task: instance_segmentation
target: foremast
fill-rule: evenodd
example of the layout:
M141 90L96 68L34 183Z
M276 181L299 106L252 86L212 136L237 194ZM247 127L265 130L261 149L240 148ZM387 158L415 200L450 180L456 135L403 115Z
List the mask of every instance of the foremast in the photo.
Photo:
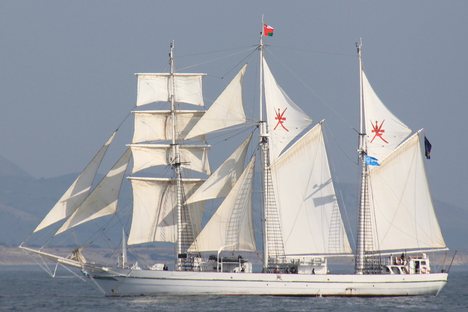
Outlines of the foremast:
M184 270L184 261L187 257L187 251L194 239L193 231L191 229L191 223L188 210L186 205L183 205L183 188L181 172L181 159L180 155L179 144L176 139L177 129L176 102L175 97L175 72L174 49L175 45L173 40L170 45L169 59L171 87L169 96L171 107L172 130L171 151L171 165L174 171L176 186L176 200L177 222L177 240L176 244L177 260L177 270Z

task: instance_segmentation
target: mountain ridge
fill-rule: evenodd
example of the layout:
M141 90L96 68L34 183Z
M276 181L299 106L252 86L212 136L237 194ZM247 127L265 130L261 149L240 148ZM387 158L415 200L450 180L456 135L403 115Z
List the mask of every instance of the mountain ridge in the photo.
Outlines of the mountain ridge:
M25 239L30 236L35 227L79 174L68 174L57 177L47 178L35 178L11 162L0 156L0 245L11 246L17 246ZM441 228L448 246L453 249L468 249L465 242L466 228L464 220L468 219L468 212L462 208L439 200L434 200L436 210ZM342 210L345 220L345 227L350 235L350 227L354 230L356 222L357 190L357 185L352 183L342 183L336 185L341 193L346 211ZM124 189L123 200L120 205L126 216L130 213L131 192L128 187ZM97 220L91 224L79 226L94 232L97 224L105 224L107 220ZM356 233L348 236L352 240ZM51 234L51 231L44 230L45 233ZM73 235L73 241L77 238ZM36 233L42 235L47 235L42 233Z
M29 178L33 178L31 175L14 163L6 158L4 156L0 155L0 176L6 177L10 176L19 177Z

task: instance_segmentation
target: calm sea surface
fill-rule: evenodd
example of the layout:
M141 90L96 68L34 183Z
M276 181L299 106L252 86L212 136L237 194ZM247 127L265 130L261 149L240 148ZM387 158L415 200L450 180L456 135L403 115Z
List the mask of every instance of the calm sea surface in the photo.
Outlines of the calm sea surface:
M92 282L83 282L76 278L50 278L47 274L37 267L22 267L0 266L0 311L142 311L253 311L404 311L468 311L468 268L452 268L449 277L449 282L437 297L360 298L274 297L237 296L233 297L211 296L199 296L176 297L170 296L148 297L112 298L102 296L93 286Z

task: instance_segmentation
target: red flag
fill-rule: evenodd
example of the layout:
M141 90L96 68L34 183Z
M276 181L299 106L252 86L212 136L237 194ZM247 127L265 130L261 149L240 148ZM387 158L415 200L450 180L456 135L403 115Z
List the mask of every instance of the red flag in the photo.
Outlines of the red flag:
M264 24L263 31L263 35L266 36L273 36L273 33L275 29L273 27L266 24Z

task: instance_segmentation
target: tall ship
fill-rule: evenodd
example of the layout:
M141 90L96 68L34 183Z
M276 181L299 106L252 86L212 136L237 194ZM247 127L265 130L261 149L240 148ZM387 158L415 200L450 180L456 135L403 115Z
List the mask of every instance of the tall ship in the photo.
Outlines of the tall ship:
M100 164L115 136L114 132L70 187L35 229L35 233L60 222L56 235L95 219L116 214L122 182L128 179L133 191L133 206L130 230L123 230L121 251L112 266L93 262L84 256L81 247L75 249L65 258L43 248L33 248L25 242L19 246L25 251L57 264L77 269L88 278L107 296L157 295L286 295L309 296L392 296L437 295L447 282L448 273L431 271L428 252L447 249L435 214L424 166L423 131L413 132L386 107L373 90L363 70L361 42L357 44L360 88L359 161L361 171L356 249L352 251L344 226L329 164L323 133L323 121L316 123L289 97L276 81L264 55L264 37L272 35L274 28L262 23L259 45L255 48L259 53L259 119L240 145L233 147L225 161L212 173L208 158L210 147L207 141L213 133L239 127L247 122L243 101L243 79L247 66L243 66L208 109L203 111L202 81L205 74L176 72L173 42L170 46L169 58L170 72L137 74L137 94L133 137L121 157L99 183L93 184ZM157 242L171 243L174 247L173 262L143 266L128 261L127 247ZM354 273L330 273L328 262L329 257L355 257ZM244 255L250 252L259 252L263 257L258 270ZM210 200L220 205L210 216L204 216L205 206ZM165 109L151 110L145 108L152 103L166 103ZM261 210L261 222L254 221L253 208ZM254 193L254 181L260 181L261 192ZM256 194L261 194L261 204L253 204ZM195 108L182 109L181 103ZM260 179L255 179L255 172L260 172Z

